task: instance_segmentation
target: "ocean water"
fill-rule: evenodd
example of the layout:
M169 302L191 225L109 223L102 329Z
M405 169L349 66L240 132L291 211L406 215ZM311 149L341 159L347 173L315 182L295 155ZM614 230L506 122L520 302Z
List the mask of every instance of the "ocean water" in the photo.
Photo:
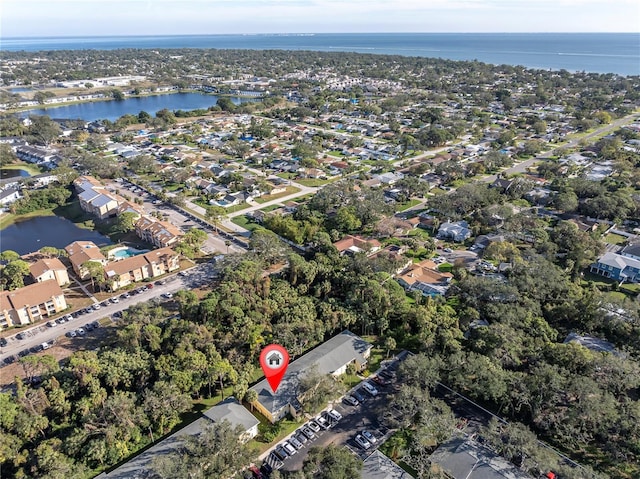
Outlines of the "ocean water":
M640 75L640 33L400 33L369 34L295 34L211 35L68 37L0 38L0 51L18 51L140 48L172 48L267 49L353 52L441 58L455 60L476 60L493 64L521 65L532 68L632 75Z

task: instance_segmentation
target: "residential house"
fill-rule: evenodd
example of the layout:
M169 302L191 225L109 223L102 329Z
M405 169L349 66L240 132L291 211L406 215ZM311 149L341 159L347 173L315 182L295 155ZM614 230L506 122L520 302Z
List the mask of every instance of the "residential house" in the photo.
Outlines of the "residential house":
M138 237L149 243L162 248L174 245L178 242L183 233L178 227L168 222L158 220L148 216L144 216L138 220L135 226L135 230Z
M22 194L18 188L6 188L0 192L0 205L5 206L11 204L21 198L22 198Z
M631 243L625 246L620 252L621 255L634 259L640 260L640 242L636 242L638 243Z
M380 250L381 246L380 242L374 239L366 239L360 236L348 235L333 244L340 254L349 254L364 253L368 255L371 255Z
M16 147L15 153L18 158L24 161L48 167L53 167L62 159L55 151L26 145Z
M640 283L640 260L633 257L611 252L606 252L594 263L590 267L590 271L595 274L616 280L621 282Z
M436 449L429 459L432 464L439 465L446 474L453 479L533 479L528 475L502 457L498 455L489 448L474 441L463 437L456 437L446 442Z
M443 273L438 270L438 265L430 260L425 260L419 263L411 265L405 272L398 276L397 281L408 291L418 291L427 296L444 295L448 289L453 275L447 272Z
M456 222L449 222L443 223L440 227L438 231L438 238L455 241L456 242L462 242L467 239L471 236L471 231L467 222L465 221L460 221Z
M157 443L140 454L136 455L110 472L104 472L97 476L96 479L141 479L145 477L151 477L153 458L165 456L177 450L183 443L183 438L190 436L198 436L215 422L227 421L232 427L242 431L239 440L246 441L257 434L259 421L242 406L235 398L231 397L207 410L200 418ZM239 469L245 465L238 464Z
M258 397L253 406L257 409L269 420L274 423L282 419L288 414L296 416L301 412L300 400L305 398L298 398L298 388L300 379L315 367L320 374L330 374L335 377L339 376L345 373L349 365L353 364L356 370L362 370L366 365L373 346L349 331L344 331L289 364L288 368L275 394L265 378L251 388L257 393Z
M88 278L89 274L86 268L82 267L85 262L92 261L98 262L104 266L107 264L107 260L101 252L97 245L90 241L77 241L65 247L70 262L75 273L82 279Z
M66 285L70 282L67 269L63 263L57 258L43 258L45 259L40 259L29 265L30 272L33 278L37 282L43 282L52 279L56 280L57 284L60 286Z
M65 310L67 306L64 295L56 280L51 279L45 281L36 283L11 291L4 291L0 292L0 328L6 328L10 326L24 325L35 322Z
M116 197L108 192L106 188L95 178L88 176L82 176L74 180L74 185L78 194L80 205L83 210L101 219L111 217L116 215L119 203Z
M361 479L415 479L409 473L405 471L387 456L378 450L376 450L364 460L361 475Z
M161 248L150 252L108 263L104 269L105 277L111 290L114 291L134 282L157 277L172 271L179 269L179 255L170 248Z

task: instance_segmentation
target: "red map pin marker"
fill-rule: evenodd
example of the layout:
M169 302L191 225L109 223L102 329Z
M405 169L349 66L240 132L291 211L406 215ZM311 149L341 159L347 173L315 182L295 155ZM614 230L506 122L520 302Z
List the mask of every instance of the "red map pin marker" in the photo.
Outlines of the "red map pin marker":
M272 344L265 347L260 354L260 363L263 371L275 395L275 393L279 386L287 369L289 362L289 355L285 348L276 344Z

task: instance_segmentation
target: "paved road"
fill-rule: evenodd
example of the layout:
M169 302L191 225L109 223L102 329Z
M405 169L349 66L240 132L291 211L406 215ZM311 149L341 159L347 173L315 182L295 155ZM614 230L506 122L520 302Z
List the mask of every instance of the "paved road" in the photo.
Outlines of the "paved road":
M82 327L89 323L108 317L117 312L125 310L133 305L146 302L155 298L160 298L163 293L173 293L180 290L192 288L211 280L216 274L214 264L206 263L186 271L186 276L182 277L177 275L166 278L167 282L163 285L156 285L151 289L146 288L148 283L140 283L139 287L145 288L143 293L133 295L127 299L120 299L118 304L110 303L96 311L80 315L76 318L55 327L46 326L47 321L42 321L38 325L19 331L24 333L28 336L21 341L14 336L7 337L8 344L0 349L0 367L5 365L4 359L12 355L17 355L20 351L27 350L44 342L50 342L72 330Z
M135 193L126 187L131 185L125 182L121 183L113 181L106 186L113 191L120 190L120 194L125 194L134 198L142 199L144 208L147 213L158 212L167 216L168 221L186 231L194 227L201 229L209 234L202 249L206 254L221 253L240 253L245 251L242 247L233 243L227 246L225 239L216 234L213 228L198 218L162 202L154 204L155 198L146 193Z

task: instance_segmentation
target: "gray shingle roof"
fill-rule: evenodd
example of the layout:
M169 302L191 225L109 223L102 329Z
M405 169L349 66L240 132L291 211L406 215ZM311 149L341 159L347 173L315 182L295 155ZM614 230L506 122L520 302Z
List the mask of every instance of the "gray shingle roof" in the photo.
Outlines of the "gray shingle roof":
M459 437L442 444L430 457L431 462L439 465L454 479L531 479L531 477L518 469L504 458L495 454L489 449L474 441Z
M364 460L363 467L361 474L362 479L414 479L412 476L401 468L388 457L379 451L377 450Z
M355 360L363 364L367 361L364 357L366 353L372 346L361 338L349 331L344 331L292 362L290 364L276 394L273 393L266 379L261 381L250 389L257 391L259 402L268 410L275 413L288 405L297 398L299 381L305 374L315 366L320 374L331 374Z
M254 416L234 398L227 398L227 399L214 406L205 412L203 414L214 422L220 422L226 420L234 427L240 425L244 431L247 431L259 423L258 419Z

